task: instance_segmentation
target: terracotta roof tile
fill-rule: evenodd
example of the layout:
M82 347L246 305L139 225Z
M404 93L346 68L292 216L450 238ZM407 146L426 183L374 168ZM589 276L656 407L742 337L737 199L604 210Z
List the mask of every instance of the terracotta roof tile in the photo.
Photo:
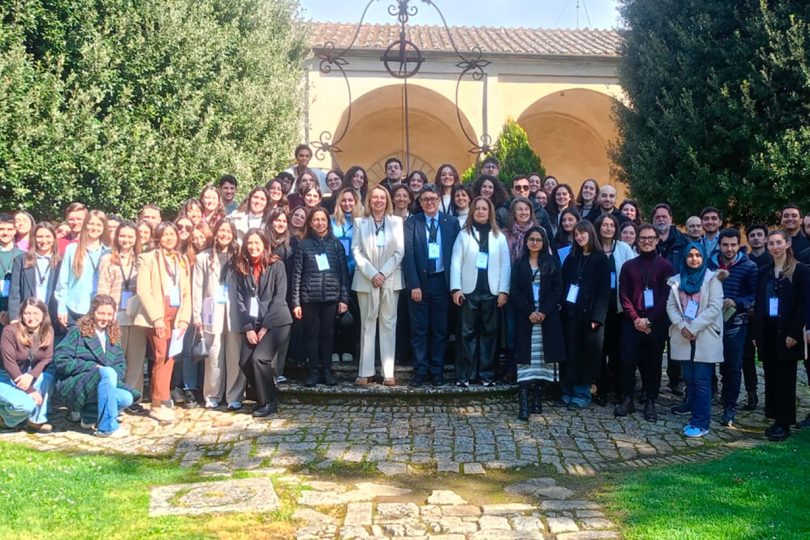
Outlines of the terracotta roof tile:
M494 53L524 55L561 56L617 57L621 38L617 32L610 30L583 30L527 28L477 27L450 27L453 40L460 51L467 52L478 46L486 53ZM348 46L356 30L356 25L348 23L312 22L311 43L314 49L322 48L325 43L332 41L339 50ZM425 52L452 52L453 48L444 27L428 25L409 25L407 37ZM364 24L360 30L353 49L382 50L399 37L399 26L392 24Z

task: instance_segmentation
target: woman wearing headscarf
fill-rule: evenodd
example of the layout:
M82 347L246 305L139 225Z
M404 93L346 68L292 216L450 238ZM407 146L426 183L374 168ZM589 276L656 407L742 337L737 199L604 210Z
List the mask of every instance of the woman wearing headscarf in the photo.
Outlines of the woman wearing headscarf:
M708 434L712 401L711 381L716 364L723 362L722 319L723 289L716 273L707 269L708 261L703 247L699 243L693 242L686 247L686 256L680 261L680 272L669 280L671 288L667 304L667 313L672 324L669 331L671 359L682 362L684 377L687 383L687 398L691 419L683 431L684 435L692 438L701 437Z

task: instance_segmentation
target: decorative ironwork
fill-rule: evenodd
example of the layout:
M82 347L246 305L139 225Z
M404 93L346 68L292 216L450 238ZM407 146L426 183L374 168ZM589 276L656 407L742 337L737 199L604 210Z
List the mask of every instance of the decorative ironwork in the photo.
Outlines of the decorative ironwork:
M396 3L388 6L388 14L396 18L400 28L399 39L389 44L381 59L388 74L394 78L403 80L406 159L410 162L408 94L407 80L419 72L425 60L420 49L407 38L406 26L411 18L418 14L418 7L412 4L413 0L396 0ZM443 26L453 50L460 60L455 66L462 70L456 83L455 96L456 113L461 132L471 145L469 153L478 155L490 152L492 139L487 130L486 105L486 93L484 96L483 133L480 137L480 143L470 134L464 124L459 104L459 95L462 82L467 75L474 81L485 81L485 68L490 65L489 61L483 59L483 52L480 47L474 47L468 57L458 49L444 15L436 4L431 0L419 0L424 4L435 9L442 21ZM330 130L323 131L317 141L311 141L317 158L322 160L327 153L341 153L339 144L348 132L352 116L352 101L351 87L344 67L350 64L345 58L356 42L370 6L380 0L369 0L364 9L351 41L344 49L337 51L334 42L326 42L318 55L320 59L319 70L327 75L337 68L346 84L349 101L346 120L340 132L335 137Z

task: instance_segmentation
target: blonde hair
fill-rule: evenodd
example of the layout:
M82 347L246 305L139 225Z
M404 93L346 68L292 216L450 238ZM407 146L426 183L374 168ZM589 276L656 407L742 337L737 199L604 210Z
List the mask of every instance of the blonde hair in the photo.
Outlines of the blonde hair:
M102 244L108 244L107 223L107 216L102 210L91 210L86 214L80 235L73 262L72 269L78 278L83 274L84 264L88 246L91 242L89 238L88 227L90 220L94 218L99 219L102 223L102 233L99 240Z
M341 226L345 224L345 215L340 207L340 203L345 193L350 193L355 201L355 205L351 213L352 218L354 219L362 215L363 207L359 193L355 190L351 188L343 188L338 192L332 217L336 225Z
M385 215L393 215L393 205L390 192L385 188L381 186L377 185L370 188L366 196L364 215L367 217L371 215L371 200L372 194L376 191L380 191L385 194L386 202Z

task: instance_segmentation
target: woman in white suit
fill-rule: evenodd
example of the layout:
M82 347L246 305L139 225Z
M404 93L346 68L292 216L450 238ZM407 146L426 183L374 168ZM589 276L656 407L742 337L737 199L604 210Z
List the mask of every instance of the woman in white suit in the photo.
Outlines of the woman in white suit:
M499 333L499 310L507 303L511 276L511 263L507 239L497 226L495 209L490 199L480 196L473 200L471 214L454 243L451 261L450 287L454 304L461 306L462 357L456 361L457 386L468 386L470 381L480 379L484 386L494 386L495 358Z
M236 289L231 260L238 251L237 229L234 223L228 220L222 220L213 229L214 243L212 248L201 253L196 258L193 275L192 298L192 321L202 332L203 337L209 345L208 355L205 361L203 392L206 408L218 408L224 399L230 410L239 410L242 405L242 397L247 383L239 364L241 347L244 336L240 332L239 314L236 305Z
M356 221L352 241L352 252L356 265L351 289L357 292L361 318L361 351L358 377L355 384L362 386L369 385L375 373L375 340L378 321L380 330L380 352L384 385L391 386L395 385L394 366L398 298L399 292L403 287L401 264L404 254L403 219L394 215L391 198L388 190L378 186L370 190L366 199L365 216Z

